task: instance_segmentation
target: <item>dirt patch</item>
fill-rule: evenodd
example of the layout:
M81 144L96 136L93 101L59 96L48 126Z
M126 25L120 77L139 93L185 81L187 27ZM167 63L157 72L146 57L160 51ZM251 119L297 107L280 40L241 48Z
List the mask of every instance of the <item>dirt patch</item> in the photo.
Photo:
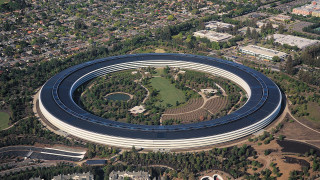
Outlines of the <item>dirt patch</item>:
M320 140L320 134L310 130L298 123L294 121L293 122L289 120L289 121L286 122L286 121L283 122L284 124L283 128L276 134L281 134L287 136L285 137L290 139L307 140ZM311 127L313 127L312 125Z
M290 175L289 176L290 171L297 170L301 171L301 166L302 165L289 163L284 161L284 156L281 150L283 148L274 140L267 144L257 145L257 143L255 143L251 146L257 151L258 158L254 160L258 161L264 165L260 170L268 168L272 171L272 167L270 167L271 162L276 164L276 165L279 169L282 174L278 179L288 179ZM264 153L266 149L268 149L272 152L268 155L265 155ZM277 176L274 174L272 174L272 176Z
M157 49L156 48L155 53L164 53L167 52L163 49Z

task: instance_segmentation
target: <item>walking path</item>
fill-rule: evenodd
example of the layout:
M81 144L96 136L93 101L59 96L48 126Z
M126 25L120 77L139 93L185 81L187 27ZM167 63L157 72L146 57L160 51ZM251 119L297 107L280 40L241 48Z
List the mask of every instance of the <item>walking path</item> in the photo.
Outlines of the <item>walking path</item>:
M140 83L139 83L147 92L147 94L143 101L142 100L142 104L144 104L148 98L150 94L150 91L147 89L149 88L147 88L143 85Z
M171 114L161 114L164 115L180 115L188 113L194 112L203 108L204 110L204 107L207 102L208 101L215 98L217 98L220 96L213 96L209 98L207 98L203 97L204 101L202 105L198 108L193 110L181 113ZM200 96L203 96L202 93L198 93L202 95ZM212 114L210 111L209 112Z
M318 131L304 124L297 119L292 115L290 110L288 110L288 113L291 117L292 118L298 123L303 126L307 128L308 129L320 134L320 131Z
M239 101L233 106L232 107L227 114L230 114L232 111L233 113L233 111L235 108L235 106L241 103L242 99L243 96L241 92L240 91L240 96L241 94Z

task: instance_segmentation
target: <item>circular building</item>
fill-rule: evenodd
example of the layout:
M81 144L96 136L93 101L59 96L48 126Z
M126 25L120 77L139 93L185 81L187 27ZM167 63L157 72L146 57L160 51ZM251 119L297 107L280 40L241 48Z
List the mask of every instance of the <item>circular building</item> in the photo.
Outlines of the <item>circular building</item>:
M229 141L244 137L260 130L266 126L275 119L279 112L281 107L282 97L281 93L277 85L264 75L250 68L232 62L210 57L182 54L136 54L111 57L95 60L71 67L61 72L53 77L44 84L39 94L39 108L44 117L53 125L63 131L73 136L89 141L118 147L129 148L133 146L137 148L154 149L182 149L206 146ZM167 66L200 71L208 73L231 80L240 86L246 91L248 98L247 102L239 109L232 113L217 119L190 124L163 126L141 125L131 124L118 122L96 116L84 110L75 103L72 97L74 91L82 84L96 77L122 70L133 69L150 66L155 67L163 67Z

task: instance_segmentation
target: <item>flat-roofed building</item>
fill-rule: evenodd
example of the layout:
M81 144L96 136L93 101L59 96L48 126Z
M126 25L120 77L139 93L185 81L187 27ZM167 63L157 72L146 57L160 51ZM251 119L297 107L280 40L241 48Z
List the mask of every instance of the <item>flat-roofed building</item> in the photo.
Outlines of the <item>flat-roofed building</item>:
M199 30L201 31L194 32L194 36L196 37L205 38L209 39L212 43L212 41L218 42L221 42L226 41L232 38L233 36L229 34L225 33L219 33L214 31L204 30Z
M312 14L312 16L319 17L320 17L320 10L316 10L318 11L313 11Z
M278 34L274 34L267 37L269 38L273 37L275 42L284 45L282 44L286 44L292 46L296 46L300 49L303 49L309 46L315 45L316 44L320 42L319 40L313 40L300 37L296 36L288 35Z
M270 49L265 48L258 46L253 45L249 45L244 47L239 48L240 52L244 53L258 57L262 59L272 60L274 58L272 57L278 56L280 59L284 59L287 55L286 53Z
M261 21L257 22L257 26L260 28L262 28L262 27L267 25L267 23L263 22L259 22ZM278 29L279 25L276 24L272 24L272 26L273 28Z
M69 179L74 180L94 180L94 176L89 172L85 173L76 173L72 174L64 175L61 174L53 177L52 180L71 180Z
M235 26L231 24L230 24L217 21L210 21L205 24L205 28L209 30L216 30L218 28L231 28Z
M150 174L149 176L148 172L141 171L135 172L136 171L131 172L125 171L112 171L109 175L109 180L124 180L125 178L129 178L133 180L149 180L150 178Z
M238 33L239 32L243 34L246 34L247 32L248 27L244 27L240 29L238 29ZM256 30L256 32L260 33L261 31L261 29L257 28L249 27L250 31L253 32L251 31Z
M310 15L319 17L319 13L316 12L320 10L320 0L315 0L314 2L313 0L311 4L309 4L299 7L295 8L292 10L292 14L303 15L305 16ZM314 12L316 13L313 13Z
M292 14L300 15L307 16L312 14L312 9L305 7L297 7L299 8L295 8L292 10Z
M290 21L291 20L291 16L280 14L279 15L270 17L269 19L271 20L280 21L287 21L285 20Z

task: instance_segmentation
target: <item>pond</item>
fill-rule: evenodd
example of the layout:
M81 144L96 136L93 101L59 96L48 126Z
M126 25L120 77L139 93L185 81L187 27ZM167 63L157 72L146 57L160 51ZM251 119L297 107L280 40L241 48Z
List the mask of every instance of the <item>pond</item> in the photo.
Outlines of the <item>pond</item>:
M126 94L122 93L114 93L116 94L111 94L106 96L107 101L108 100L119 101L126 101L130 99L130 96Z

